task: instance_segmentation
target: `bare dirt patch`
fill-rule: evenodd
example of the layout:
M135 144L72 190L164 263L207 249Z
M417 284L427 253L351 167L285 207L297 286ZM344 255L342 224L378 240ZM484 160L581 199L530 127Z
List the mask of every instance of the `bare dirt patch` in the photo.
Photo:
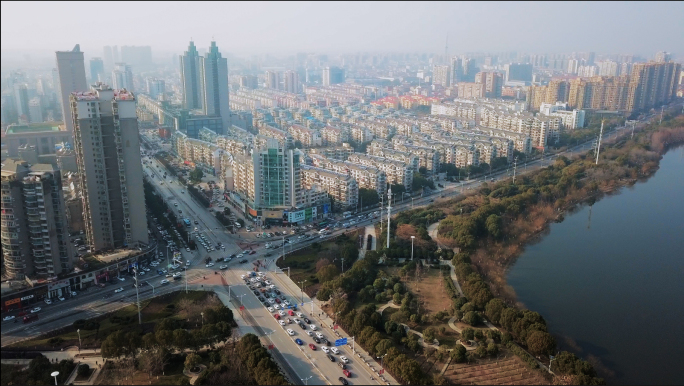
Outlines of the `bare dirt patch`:
M425 310L426 313L431 314L448 309L451 304L451 299L447 296L442 279L442 276L439 269L434 269L424 266L420 281L410 280L406 283L409 291L418 297L421 303L421 310Z

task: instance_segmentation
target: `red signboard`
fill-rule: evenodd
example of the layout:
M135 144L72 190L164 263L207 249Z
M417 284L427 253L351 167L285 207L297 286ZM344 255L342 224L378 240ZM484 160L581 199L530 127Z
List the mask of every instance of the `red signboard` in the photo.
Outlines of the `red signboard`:
M338 329L339 325L334 325L333 329L335 330Z
M240 311L243 311L245 307L243 306L241 306L239 307Z
M274 349L274 345L272 344L271 343L268 347L269 351L270 350Z
M380 375L384 374L384 369L381 369L379 372Z

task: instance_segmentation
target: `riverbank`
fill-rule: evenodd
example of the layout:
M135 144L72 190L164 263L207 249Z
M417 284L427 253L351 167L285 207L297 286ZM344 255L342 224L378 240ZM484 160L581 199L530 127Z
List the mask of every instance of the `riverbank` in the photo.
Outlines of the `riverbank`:
M684 285L679 277L684 268L684 261L679 257L684 249L684 200L684 146L669 149L660 161L658 171L646 181L621 190L619 194L582 207L559 223L550 225L549 235L539 242L528 246L507 272L507 281L515 289L517 300L527 308L542 313L552 334L557 337L559 348L569 350L587 359L610 384L679 384L684 377L684 370L676 363L684 341L684 333L677 329L671 329L671 321L684 319L684 309L672 305L684 304ZM668 334L652 333L657 331L672 331Z
M504 298L510 305L516 302L515 292L506 282L507 270L523 252L526 246L539 242L548 233L550 224L562 221L564 217L607 196L619 194L621 189L649 179L658 169L658 163L668 148L684 143L684 115L664 121L660 128L656 125L649 125L632 138L619 137L612 143L604 143L598 166L592 154L579 155L571 159L563 158L544 170L519 177L518 185L512 185L509 180L481 188L477 193L457 201L448 203L444 211L451 214L439 224L439 241L468 251L473 264L489 285L494 296ZM487 225L490 215L496 215Z

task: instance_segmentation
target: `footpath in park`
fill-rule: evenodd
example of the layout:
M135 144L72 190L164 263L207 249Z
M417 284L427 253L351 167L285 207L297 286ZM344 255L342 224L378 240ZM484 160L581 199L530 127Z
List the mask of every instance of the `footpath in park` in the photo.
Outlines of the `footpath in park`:
M367 240L368 234L372 236L371 246L371 250L377 250L377 238L376 233L375 224L370 224L365 227L365 232L362 244L359 251L359 259L363 259L367 250Z

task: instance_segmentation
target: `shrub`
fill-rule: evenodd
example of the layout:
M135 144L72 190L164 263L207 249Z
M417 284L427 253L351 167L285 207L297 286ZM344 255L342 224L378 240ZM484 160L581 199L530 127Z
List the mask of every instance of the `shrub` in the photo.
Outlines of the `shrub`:
M90 369L88 364L80 364L78 367L77 372L78 376L88 376L89 374Z

